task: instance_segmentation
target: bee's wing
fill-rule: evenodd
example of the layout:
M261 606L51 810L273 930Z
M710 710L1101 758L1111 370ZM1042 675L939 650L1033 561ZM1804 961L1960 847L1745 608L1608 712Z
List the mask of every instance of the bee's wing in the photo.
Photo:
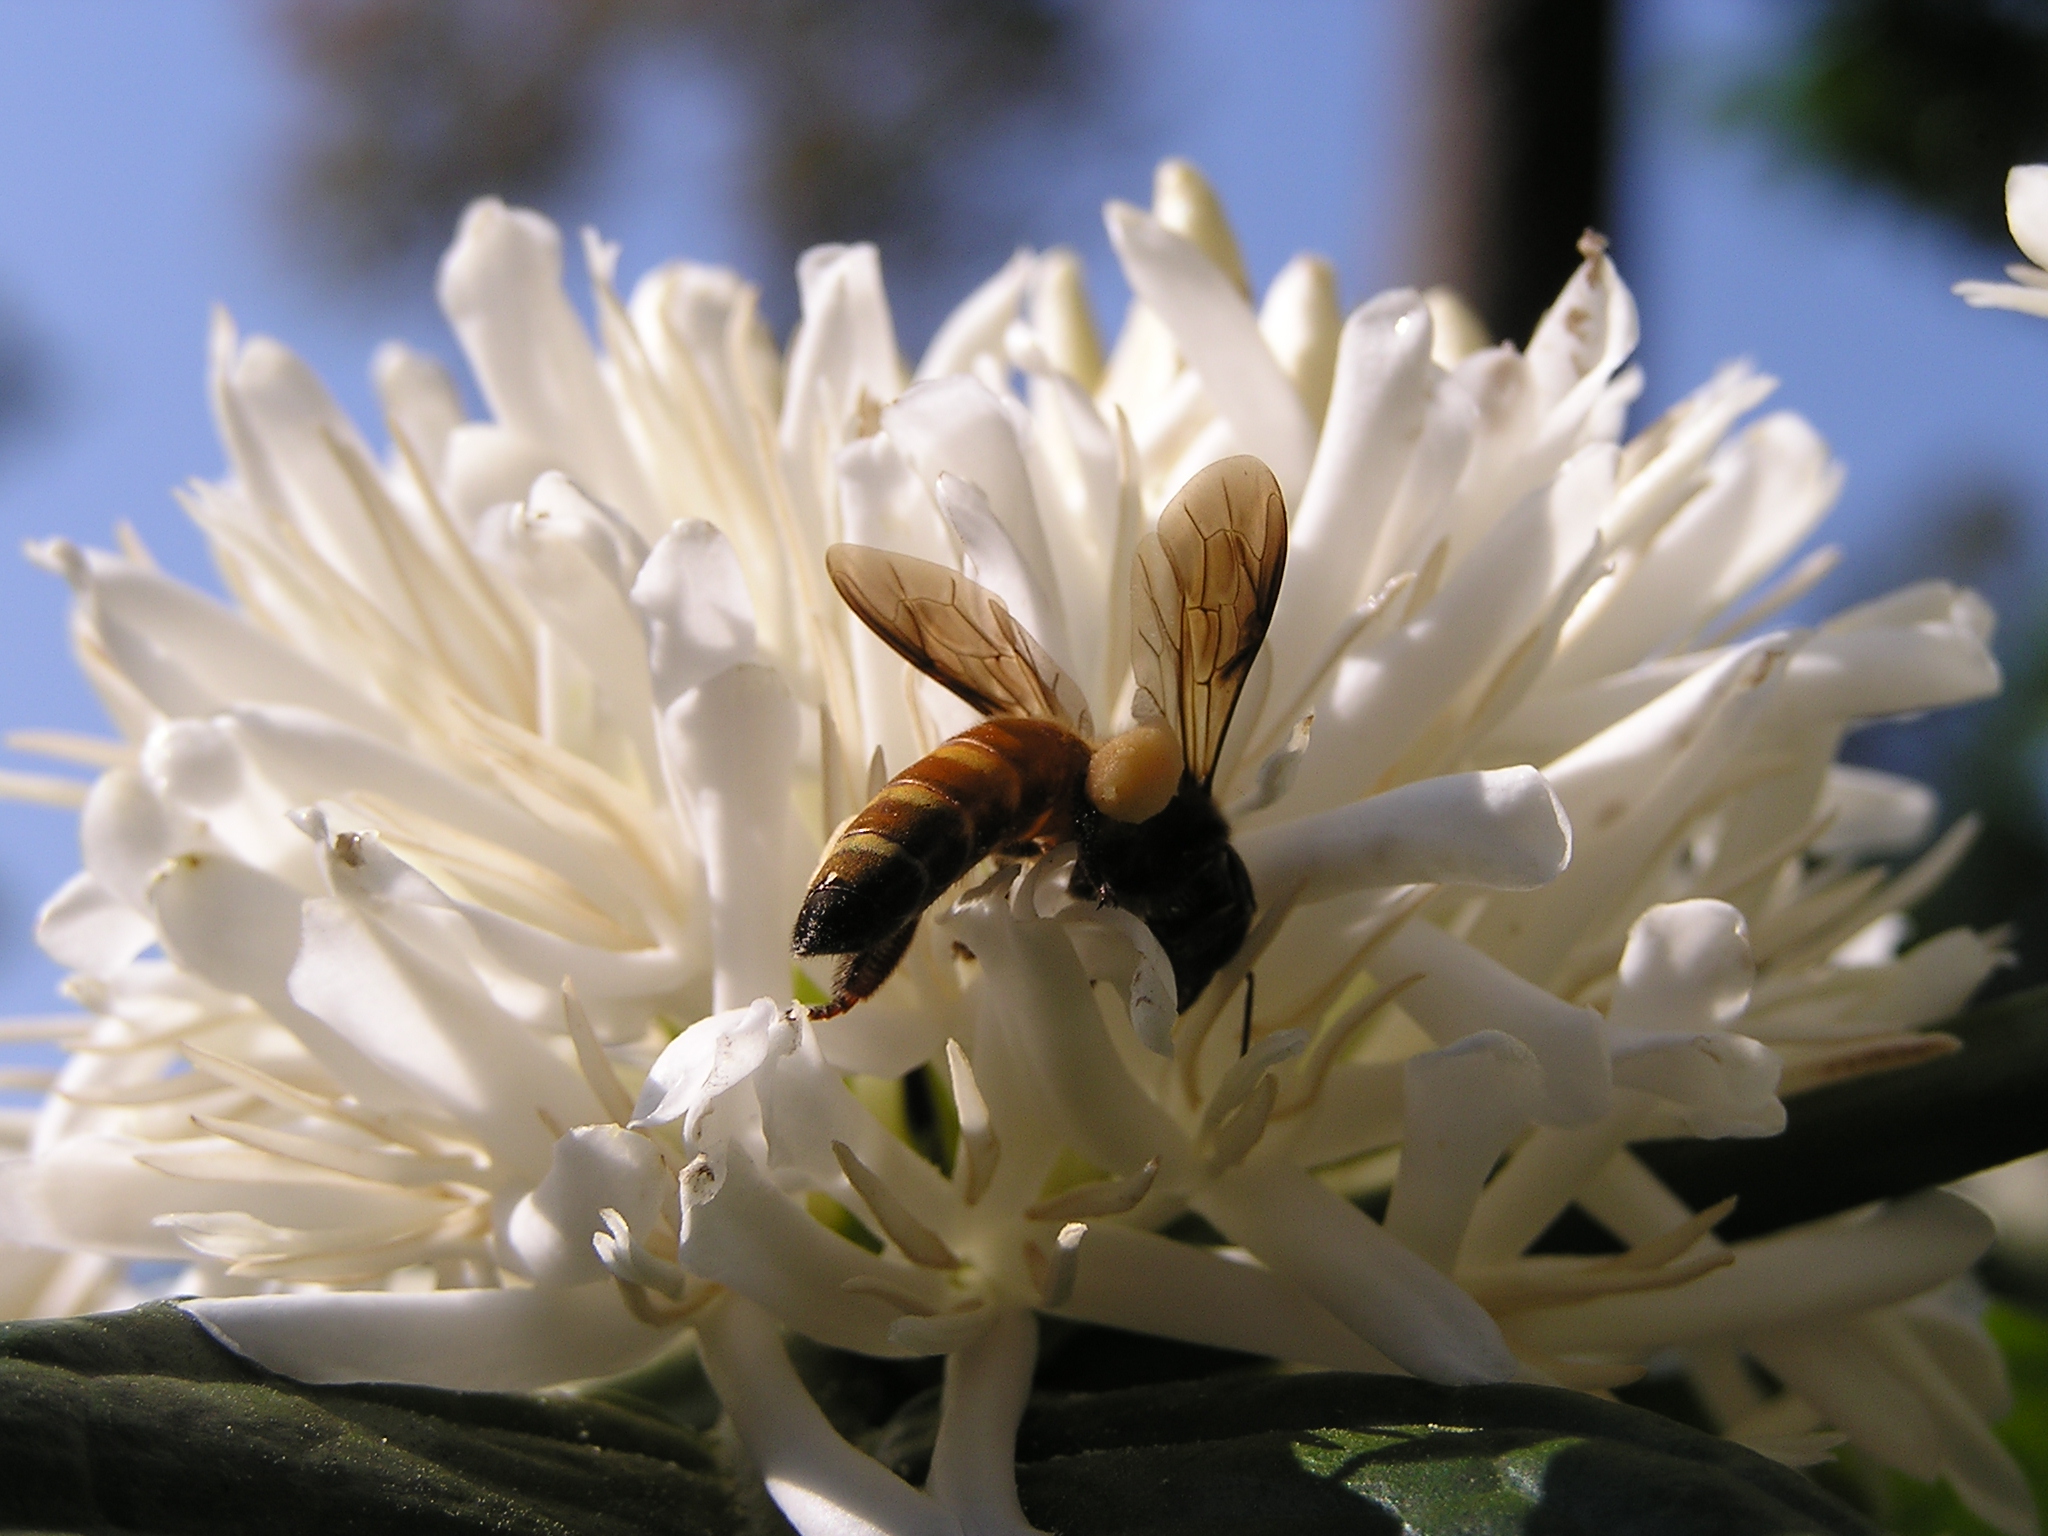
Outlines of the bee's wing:
M1054 721L1084 736L1093 733L1084 695L993 593L948 567L913 557L842 542L827 549L825 566L844 601L878 637L916 668L986 715L1017 715Z
M1161 514L1155 531L1141 540L1132 570L1133 666L1137 688L1134 708L1139 717L1161 719L1180 736L1187 772L1206 786L1213 776L1221 746L1242 687L1270 625L1285 563L1287 534L1284 502L1275 476L1259 459L1242 455L1212 463L1189 480Z

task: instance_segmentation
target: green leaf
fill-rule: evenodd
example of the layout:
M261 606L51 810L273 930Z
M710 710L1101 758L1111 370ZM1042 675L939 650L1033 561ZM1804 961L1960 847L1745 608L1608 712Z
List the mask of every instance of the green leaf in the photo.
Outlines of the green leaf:
M1870 1536L1877 1529L1802 1476L1745 1449L1639 1410L1565 1390L1522 1386L1453 1389L1407 1379L1342 1373L1290 1374L1239 1373L1110 1392L1035 1396L1018 1441L1020 1498L1033 1525L1068 1536L1245 1536L1249 1533L1383 1533L1387 1536ZM863 1438L873 1454L915 1479L929 1462L937 1393L929 1390L906 1401L891 1419Z
M88 1533L528 1533L733 1533L774 1528L758 1485L732 1482L704 1425L711 1411L702 1376L684 1357L606 1384L581 1399L458 1393L386 1386L310 1387L272 1375L221 1348L177 1308L160 1304L117 1315L0 1327L0 1529ZM1126 1342L1104 1330L1049 1327L1045 1381L1087 1378L1081 1354L1118 1362L1109 1377L1200 1371L1200 1376L1108 1390L1037 1393L1018 1438L1020 1496L1034 1524L1063 1536L1364 1532L1451 1536L1870 1536L1875 1529L1802 1477L1745 1450L1641 1411L1577 1393L1521 1386L1451 1389L1400 1378L1217 1369L1233 1357ZM937 1422L936 1362L875 1361L800 1344L793 1356L839 1427L914 1481L924 1475Z
M2006 236L2001 193L2008 166L2038 160L2048 148L2048 34L2039 5L2005 0L1828 0L1793 10L1810 24L1796 46L1771 49L1768 66L1729 102L1733 117L1773 129L1782 149L1857 182L1885 189L2003 248Z
M0 1327L0 1529L233 1536L237 1533L389 1533L458 1536L484 1532L542 1536L632 1536L652 1532L731 1532L741 1528L733 1490L702 1433L597 1402L382 1386L312 1387L277 1377L225 1350L174 1305L155 1304L121 1314Z
M1791 1533L1868 1533L1872 1528L1804 1478L1747 1450L1637 1410L1564 1390L1516 1386L1452 1389L1406 1379L1333 1373L1216 1378L1044 1405L1028 1415L1020 1441L1020 1493L1033 1523L1066 1536L1316 1531L1456 1533L1460 1536L1563 1536L1787 1536Z
M1963 1050L1930 1062L1818 1089L1787 1099L1788 1127L1778 1136L1764 1139L1678 1140L1637 1143L1635 1150L1649 1168L1692 1208L1702 1209L1733 1193L1740 1198L1736 1211L1715 1230L1726 1240L1750 1237L1954 1180L2048 1148L2048 1020L2048 988L2042 986L1967 1012L1940 1027L1963 1041Z

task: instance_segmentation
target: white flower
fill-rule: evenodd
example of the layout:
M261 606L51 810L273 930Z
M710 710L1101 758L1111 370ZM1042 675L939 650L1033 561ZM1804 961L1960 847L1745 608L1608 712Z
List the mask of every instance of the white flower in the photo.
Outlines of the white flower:
M2029 262L2009 265L2006 270L2012 282L2006 285L1970 279L1956 284L1953 290L1974 307L2008 309L2036 315L2048 315L2048 238L2048 165L2023 165L2011 167L2006 184L2006 204L2009 227L2016 243Z
M873 248L819 247L799 264L804 323L779 359L737 278L678 264L615 296L615 251L589 238L601 351L563 297L558 237L538 216L478 203L443 264L440 291L490 414L470 423L430 362L387 347L375 370L395 442L381 462L288 352L217 326L213 392L233 474L188 494L237 605L218 605L125 554L42 549L73 587L79 655L124 738L74 750L105 770L83 806L84 870L45 908L39 932L91 1016L21 1157L0 1169L9 1232L54 1253L189 1258L194 1311L241 1350L304 1377L528 1387L625 1368L690 1327L776 1501L804 1531L1021 1529L1009 1459L1042 1309L1316 1364L1608 1386L1674 1346L1732 1432L1796 1457L1824 1421L2017 1528L2025 1487L1985 1428L1979 1334L1917 1302L1968 1266L1989 1236L1980 1217L1940 1193L1724 1249L1627 1149L1645 1135L1770 1135L1780 1092L1944 1049L1918 1029L1954 1010L2000 957L1996 938L1956 931L1900 953L1897 915L1961 856L1967 823L1894 878L1866 862L1922 842L1934 807L1917 785L1832 764L1853 723L1978 698L1998 685L1981 601L1929 582L1807 630L1756 630L1826 573L1827 551L1766 582L1828 510L1839 476L1810 427L1781 414L1727 436L1771 384L1736 366L1626 443L1635 309L1597 242L1527 347L1463 351L1420 294L1387 293L1342 318L1328 265L1299 257L1253 309L1227 222L1196 172L1168 163L1150 212L1112 204L1109 232L1138 301L1105 363L1070 254L1019 255L954 312L913 374L900 359ZM790 1013L789 927L824 840L876 784L972 718L853 621L824 579L824 547L843 539L953 564L1001 596L1114 728L1128 711L1130 553L1168 495L1196 468L1239 451L1271 465L1291 507L1287 578L1215 781L1260 898L1254 934L1200 998L1177 998L1158 942L1126 912L1069 898L1062 854L1001 868L930 913L895 979L849 1015L813 1025ZM948 1356L943 1425L926 1490L906 1486L834 1435L781 1354L778 1324L858 1351ZM848 1084L941 1066L962 1125L950 1173L910 1150ZM1574 1202L1630 1247L1614 1259L1529 1255L1530 1245ZM1190 1209L1227 1235L1223 1252L1156 1235ZM1737 1390L1746 1353L1790 1387L1767 1405ZM873 1254L817 1219L824 1200L882 1240ZM1386 1184L1398 1148L1383 1224L1345 1197Z

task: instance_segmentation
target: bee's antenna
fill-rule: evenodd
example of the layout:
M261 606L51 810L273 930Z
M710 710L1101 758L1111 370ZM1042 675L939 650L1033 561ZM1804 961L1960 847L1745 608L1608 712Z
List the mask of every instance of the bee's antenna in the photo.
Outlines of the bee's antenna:
M1245 980L1245 1001L1241 1029L1240 1058L1248 1054L1250 1044L1255 993L1255 973L1247 972Z

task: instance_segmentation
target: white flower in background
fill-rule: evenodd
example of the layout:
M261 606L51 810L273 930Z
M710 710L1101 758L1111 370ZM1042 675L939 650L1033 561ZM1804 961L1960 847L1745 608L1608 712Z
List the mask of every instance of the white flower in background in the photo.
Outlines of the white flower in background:
M2006 206L2009 230L2028 262L2008 265L2006 272L2012 283L2002 284L1966 279L1954 285L1954 291L1973 307L2006 309L2048 317L2048 247L2048 165L2021 165L2010 168L2006 184Z
M299 1376L527 1387L618 1370L668 1346L686 1323L775 1498L802 1530L1019 1530L1010 1454L1042 1310L1318 1364L1606 1387L1673 1350L1731 1432L1796 1459L1828 1425L1917 1476L1942 1472L2004 1529L2032 1529L2024 1482L1988 1432L1999 1372L1981 1332L1928 1299L1983 1250L1989 1225L1939 1192L1726 1248L1626 1148L1646 1135L1770 1135L1784 1121L1778 1093L1950 1049L1920 1028L1952 1012L2000 958L1997 937L1954 931L1902 951L1902 912L1961 856L1966 823L1896 876L1869 862L1924 842L1935 808L1919 786L1831 761L1852 724L1981 697L1998 685L1979 599L1927 582L1805 630L1758 630L1827 572L1830 550L1775 573L1829 509L1840 476L1809 426L1779 414L1727 436L1772 386L1736 366L1626 443L1635 308L1597 242L1526 349L1472 346L1450 300L1396 291L1342 317L1328 264L1298 257L1253 309L1233 236L1200 176L1169 162L1149 212L1112 204L1108 227L1137 301L1105 363L1071 254L1019 255L954 313L911 375L900 360L873 248L819 247L799 264L804 323L779 359L737 278L679 263L614 296L615 251L590 238L598 347L563 296L558 236L536 215L477 204L442 266L440 292L490 414L470 423L435 365L393 346L375 364L394 445L380 460L287 351L216 327L213 392L231 475L189 493L235 606L170 581L141 552L39 551L76 590L76 646L123 740L37 740L105 771L83 799L84 870L45 908L39 932L89 1017L0 1191L29 1312L90 1304L77 1264L185 1257L197 1312L238 1347ZM1288 498L1291 552L1273 629L1232 728L1216 785L1260 897L1253 937L1200 999L1175 999L1156 943L1128 914L1068 898L1061 855L1002 868L929 916L895 979L848 1016L813 1025L790 1013L789 926L824 840L879 782L972 718L857 626L825 581L823 549L842 539L952 564L1000 595L1113 726L1128 714L1130 552L1169 494L1196 468L1237 451L1265 459ZM860 1351L949 1357L940 1450L921 1493L840 1441L795 1380L776 1326ZM871 1090L928 1063L951 1090L961 1136L945 1172L888 1129ZM1572 1202L1629 1247L1605 1260L1527 1252ZM1192 1209L1236 1245L1220 1253L1156 1235ZM836 1205L881 1240L873 1253L824 1224ZM1344 1198L1392 1182L1384 1224ZM1761 1360L1789 1390L1764 1402L1742 1358Z

